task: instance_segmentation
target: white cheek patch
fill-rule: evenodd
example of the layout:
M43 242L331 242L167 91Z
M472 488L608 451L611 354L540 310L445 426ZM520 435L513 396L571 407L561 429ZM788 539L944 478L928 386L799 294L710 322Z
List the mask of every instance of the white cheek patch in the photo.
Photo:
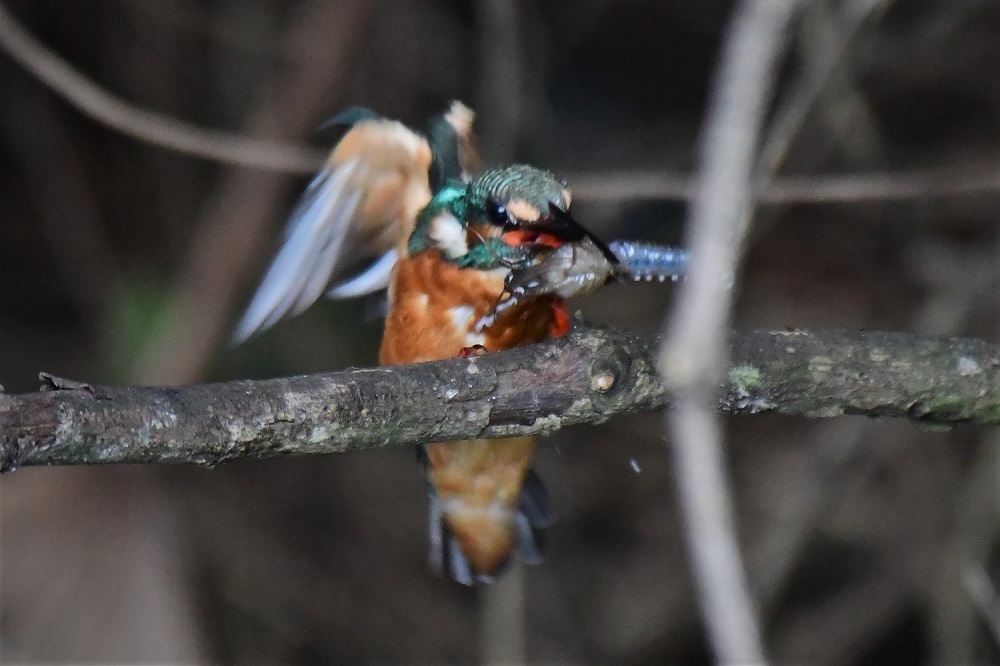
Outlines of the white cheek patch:
M428 235L435 244L439 248L450 258L454 259L465 255L469 251L466 239L466 228L450 213L444 210L432 220Z

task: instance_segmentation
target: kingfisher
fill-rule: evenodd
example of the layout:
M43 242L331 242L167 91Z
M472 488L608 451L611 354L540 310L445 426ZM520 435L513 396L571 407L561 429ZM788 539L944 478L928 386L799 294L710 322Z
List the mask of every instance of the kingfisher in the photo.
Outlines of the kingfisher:
M512 270L537 264L539 259L568 244L585 242L613 263L616 257L569 215L572 196L567 184L548 171L524 163L481 169L473 133L474 112L456 101L432 123L425 134L364 109L350 109L333 121L348 127L292 211L281 247L234 333L237 342L309 307L324 294L333 298L358 297L388 288L388 307L378 361L387 366L490 353L561 336L571 328L565 298L554 290L537 289L501 306ZM529 563L538 563L543 557L543 531L553 517L544 487L530 467L536 444L532 437L424 444L420 449L430 487L430 564L465 585L492 581L517 551ZM374 259L369 268L346 280L342 277L363 258Z

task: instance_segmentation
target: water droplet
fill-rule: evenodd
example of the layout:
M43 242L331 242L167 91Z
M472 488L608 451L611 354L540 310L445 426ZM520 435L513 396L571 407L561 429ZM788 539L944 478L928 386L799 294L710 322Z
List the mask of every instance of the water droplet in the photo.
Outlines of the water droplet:
M630 458L629 463L631 467L636 474L641 473L641 469L638 462L635 458Z

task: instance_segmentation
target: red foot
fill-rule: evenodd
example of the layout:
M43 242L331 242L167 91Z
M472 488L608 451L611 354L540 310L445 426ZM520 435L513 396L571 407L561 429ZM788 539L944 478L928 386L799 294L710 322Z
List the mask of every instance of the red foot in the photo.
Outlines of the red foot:
M458 356L460 358L468 358L481 356L487 354L487 350L483 345L477 344L472 346L463 348L459 351Z
M566 334L570 329L571 320L568 308L565 302L561 299L554 299L551 304L553 312L553 320L550 327L550 336L554 338L560 337Z

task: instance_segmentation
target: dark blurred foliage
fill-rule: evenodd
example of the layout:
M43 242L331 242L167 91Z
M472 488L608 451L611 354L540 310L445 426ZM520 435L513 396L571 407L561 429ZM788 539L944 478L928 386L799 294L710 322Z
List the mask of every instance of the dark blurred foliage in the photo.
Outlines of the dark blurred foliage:
M425 488L410 450L228 465L218 469L26 469L0 480L2 495L2 656L6 661L467 662L481 654L476 593L435 577L425 568ZM346 105L359 104L417 124L457 97L477 108L488 161L520 159L572 174L654 168L688 173L729 3L589 0L516 3L514 33L490 16L503 2L393 1L336 5L270 0L18 0L9 7L32 32L105 88L136 104L201 125L249 133L274 109L299 109L304 119L270 118L289 141L330 143L306 130ZM94 382L204 381L310 372L374 363L380 329L362 303L324 303L233 350L223 340L265 267L302 179L267 174L254 176L275 189L215 242L215 256L202 257L204 233L241 170L149 146L87 120L5 57L0 57L0 377L8 392L34 390L38 370ZM757 417L729 421L730 459L741 539L772 655L780 662L859 663L997 660L996 629L976 606L990 601L997 553L999 442L993 429L923 430L901 421ZM541 662L700 662L709 658L694 599L659 415L639 415L598 427L570 429L546 440L537 461L558 512L547 563L523 572L528 655ZM858 327L997 338L997 192L897 200L764 206L753 234L736 321L739 327ZM986 0L892 1L861 30L791 144L782 173L825 174L962 166L998 155L1000 130L1000 4ZM678 202L592 201L580 195L576 216L604 236L679 240L684 209ZM611 286L580 305L588 320L622 326L658 326L672 291L659 285ZM275 95L316 59L288 40L311 16L313 28L351 41L316 95ZM813 2L786 61L778 103L786 96L841 4ZM206 315L184 319L181 298L191 298L221 322L193 347ZM338 31L337 12L351 14L349 35ZM185 273L200 265L212 268L205 280Z

